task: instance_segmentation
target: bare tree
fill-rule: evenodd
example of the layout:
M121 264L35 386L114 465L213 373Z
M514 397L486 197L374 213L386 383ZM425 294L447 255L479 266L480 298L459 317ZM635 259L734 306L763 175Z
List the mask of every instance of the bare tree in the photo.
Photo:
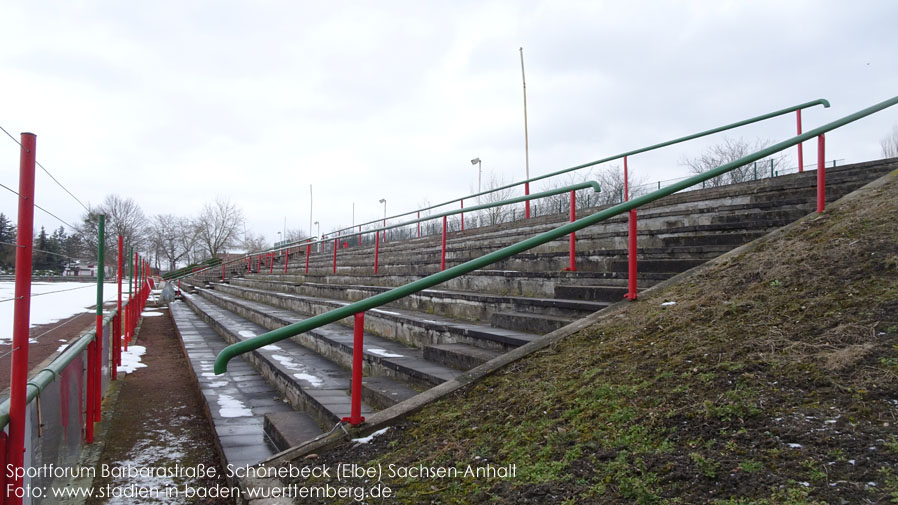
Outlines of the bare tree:
M256 235L251 232L247 232L242 241L242 246L246 253L260 251L267 248L267 242L264 236L260 234Z
M480 200L480 204L485 204L496 203L510 198L512 194L512 188L507 188L499 190L494 190L506 185L505 179L494 172L491 172L485 189L494 191L481 196ZM487 226L501 223L506 221L509 213L509 206L497 206L479 211L478 217L481 222L486 221Z
M721 143L711 146L698 156L694 158L684 158L681 164L687 166L691 174L700 174L728 163L735 161L760 150L770 145L770 141L763 141L759 139L752 143L743 139L731 139L725 137ZM745 164L727 173L708 180L706 184L715 187L752 180L755 172L755 164ZM766 167L769 167L772 159L774 171L785 168L789 155L782 151L772 157L757 161L758 166L762 166L766 169L759 172L762 176L767 173Z
M242 212L238 207L227 198L217 197L213 203L206 204L196 222L198 239L206 253L211 257L216 257L227 249L239 243L238 232L243 224L244 220Z
M160 256L166 260L168 264L168 270L172 271L176 269L178 264L186 255L188 251L185 247L184 233L190 234L192 230L185 230L183 226L186 220L170 214L154 216L150 230L149 238L151 243Z
M81 255L88 259L97 259L98 215L105 215L105 246L106 250L105 259L107 265L116 265L117 236L122 234L125 250L132 246L136 250L143 248L146 244L147 219L137 203L132 198L124 198L114 194L107 195L101 205L91 208L83 217L77 231L80 236L83 247Z
M599 172L596 178L601 188L601 192L594 196L596 206L613 205L620 203L625 200L624 190L625 186L624 174L622 166L618 165L613 165ZM646 180L644 176L635 175L631 170L628 174L629 180L626 186L629 190L629 198L634 198L642 195L648 192Z
M892 131L880 140L883 158L889 158L898 157L898 124L893 126Z

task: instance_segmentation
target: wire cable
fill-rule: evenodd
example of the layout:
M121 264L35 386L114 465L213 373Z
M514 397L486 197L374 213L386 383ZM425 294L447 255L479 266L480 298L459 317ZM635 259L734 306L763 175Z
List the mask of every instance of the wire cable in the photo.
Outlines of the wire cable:
M74 288L52 291L43 293L31 294L30 297L33 298L46 295L76 290L94 287L95 289L96 285L94 284L87 284L87 285ZM0 299L0 303L17 300L17 297L10 298L1 300Z

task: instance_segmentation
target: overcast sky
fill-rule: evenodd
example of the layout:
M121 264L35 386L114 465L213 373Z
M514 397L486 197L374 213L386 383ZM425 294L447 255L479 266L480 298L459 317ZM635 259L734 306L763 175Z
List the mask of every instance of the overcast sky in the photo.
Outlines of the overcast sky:
M158 0L153 2L113 1L3 2L0 23L0 125L17 137L23 130L38 134L37 159L86 204L99 204L108 193L134 198L148 216L163 213L191 216L220 195L241 206L250 229L274 242L283 227L309 229L309 185L314 186L314 217L323 232L351 224L354 202L356 223L381 217L383 197L390 215L469 194L477 188L477 171L469 161L480 156L484 175L510 182L525 178L520 46L525 49L531 176L538 175L814 99L828 98L833 106L804 112L805 131L898 94L898 1L693 1L675 2L471 1L347 2ZM856 162L880 158L879 141L898 121L898 106L829 135L826 158ZM631 158L631 171L649 181L684 175L683 156L693 156L720 137ZM36 202L74 225L84 210L38 169ZM780 141L795 133L792 115L729 135ZM0 137L0 183L18 188L18 145ZM2 190L0 210L15 217L16 199ZM36 226L59 227L59 222L37 211ZM816 147L806 144L805 163L816 160Z

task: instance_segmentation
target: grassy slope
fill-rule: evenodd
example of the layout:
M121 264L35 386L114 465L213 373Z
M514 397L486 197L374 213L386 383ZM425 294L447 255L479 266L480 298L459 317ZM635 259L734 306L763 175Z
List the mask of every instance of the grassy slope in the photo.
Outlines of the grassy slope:
M345 445L308 463L396 464L406 466L517 465L514 479L383 479L399 496L391 503L683 503L764 504L898 502L898 399L898 177L863 198L850 200L723 261L617 311L595 325L431 405L366 445Z

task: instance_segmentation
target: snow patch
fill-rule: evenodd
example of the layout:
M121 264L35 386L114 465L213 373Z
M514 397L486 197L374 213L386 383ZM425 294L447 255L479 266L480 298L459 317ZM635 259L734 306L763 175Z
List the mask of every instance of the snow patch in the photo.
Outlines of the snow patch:
M143 317L147 317L162 316L163 314L159 312L151 312L145 311L141 313L142 318Z
M672 306L677 304L675 303L677 302L673 301L662 302L661 306Z
M255 332L247 330L242 330L237 333L242 337L251 338L257 336Z
M372 441L376 437L385 433L391 428L387 427L380 430L374 432L368 436L362 438L352 439L352 443L353 442L360 444L366 444Z
M798 449L802 448L803 447L801 444L795 443L788 443L787 445L789 448Z
M121 357L121 364L117 368L118 373L133 373L136 369L146 367L147 365L141 362L141 356L146 353L146 348L144 346L134 345L130 345L127 351L122 350Z
M398 354L391 353L385 349L375 348L369 348L368 351L372 353L383 357L392 358L400 358L405 356Z
M245 407L241 401L234 398L233 396L225 394L218 394L217 401L220 407L219 412L222 417L230 418L235 417L247 417L252 416L251 410Z
M310 383L313 387L317 387L323 385L323 380L313 375L308 374L304 373L297 373L293 375L298 379L306 381Z

